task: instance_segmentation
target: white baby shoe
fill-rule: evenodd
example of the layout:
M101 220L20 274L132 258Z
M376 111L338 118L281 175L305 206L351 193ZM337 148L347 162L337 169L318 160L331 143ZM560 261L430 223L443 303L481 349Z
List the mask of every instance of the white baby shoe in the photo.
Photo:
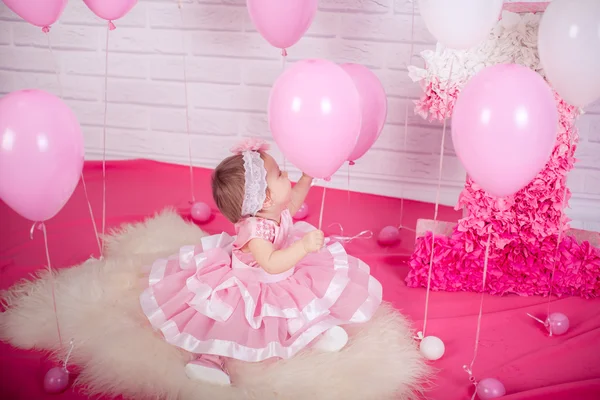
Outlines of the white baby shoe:
M311 346L315 349L326 352L336 352L341 350L348 342L348 334L341 326L336 326L331 328L324 332L320 338Z
M211 360L199 358L188 363L185 367L185 371L188 378L218 385L226 386L231 384L230 377L224 369L223 365Z

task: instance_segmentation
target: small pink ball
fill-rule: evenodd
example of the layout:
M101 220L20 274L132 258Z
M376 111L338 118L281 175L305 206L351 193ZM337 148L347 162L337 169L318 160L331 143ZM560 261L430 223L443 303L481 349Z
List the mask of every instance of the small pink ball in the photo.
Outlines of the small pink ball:
M305 219L308 215L309 209L307 204L306 203L302 203L302 204L293 217L293 218L297 220L301 220Z
M191 208L191 216L194 221L201 223L207 222L210 218L212 214L210 207L206 203L202 202L195 202Z
M400 233L398 228L394 226L385 226L380 232L378 236L378 243L383 246L390 246L395 244L400 241Z
M52 367L45 375L43 385L44 389L47 393L54 394L61 393L68 387L69 383L69 372L63 367Z
M569 320L567 316L562 313L556 312L551 314L546 321L546 323L549 329L553 335L562 335L568 331L569 327Z
M505 387L503 385L500 381L494 378L485 378L478 382L476 389L477 395L481 400L492 399L504 396L506 393Z

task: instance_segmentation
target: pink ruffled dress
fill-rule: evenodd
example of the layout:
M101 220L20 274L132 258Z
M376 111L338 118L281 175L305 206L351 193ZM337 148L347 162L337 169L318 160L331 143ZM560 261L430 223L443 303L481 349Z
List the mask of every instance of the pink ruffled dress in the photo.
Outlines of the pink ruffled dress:
M260 238L272 242L277 249L285 248L315 228L304 222L294 224L287 209L282 213L280 224L261 218L248 218L236 224L236 238L224 233L203 238L200 245L182 247L178 254L154 262L149 277L149 286L141 295L141 304L144 312L154 328L161 331L167 342L192 353L227 357L250 362L256 362L271 358L290 358L307 346L328 329L339 325L363 323L371 318L382 301L382 288L380 283L370 275L368 266L360 260L348 255L340 243L333 243L316 253L309 254L293 268L281 274L271 275L258 266L251 253L240 251L251 239Z

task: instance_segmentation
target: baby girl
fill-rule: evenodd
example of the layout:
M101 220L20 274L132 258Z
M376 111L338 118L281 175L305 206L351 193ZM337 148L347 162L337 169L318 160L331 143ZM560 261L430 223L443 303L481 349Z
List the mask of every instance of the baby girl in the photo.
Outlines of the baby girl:
M347 344L348 336L342 325L366 322L372 317L382 300L382 285L370 275L368 265L348 255L339 242L326 246L323 232L304 222L293 223L292 217L304 200L311 186L312 178L304 175L293 188L288 177L268 153L268 145L253 139L232 150L235 154L221 162L214 172L212 180L213 197L221 213L235 225L236 238L224 233L203 238L199 246L183 246L176 255L153 262L149 278L149 286L140 297L143 310L154 328L161 331L166 341L196 355L196 359L187 364L185 369L188 377L218 384L231 384L223 359L232 358L249 362L258 362L271 358L288 359L307 347L322 351L337 352Z

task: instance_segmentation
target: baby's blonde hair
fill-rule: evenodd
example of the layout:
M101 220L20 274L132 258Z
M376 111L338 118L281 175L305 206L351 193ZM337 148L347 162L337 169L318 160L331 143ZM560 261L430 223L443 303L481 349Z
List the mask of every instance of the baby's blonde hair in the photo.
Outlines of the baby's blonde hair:
M242 155L233 155L223 160L215 169L212 176L212 191L214 200L221 213L232 223L237 223L245 216L241 214L245 192L245 171L243 157ZM261 152L261 156L264 160L264 153Z

